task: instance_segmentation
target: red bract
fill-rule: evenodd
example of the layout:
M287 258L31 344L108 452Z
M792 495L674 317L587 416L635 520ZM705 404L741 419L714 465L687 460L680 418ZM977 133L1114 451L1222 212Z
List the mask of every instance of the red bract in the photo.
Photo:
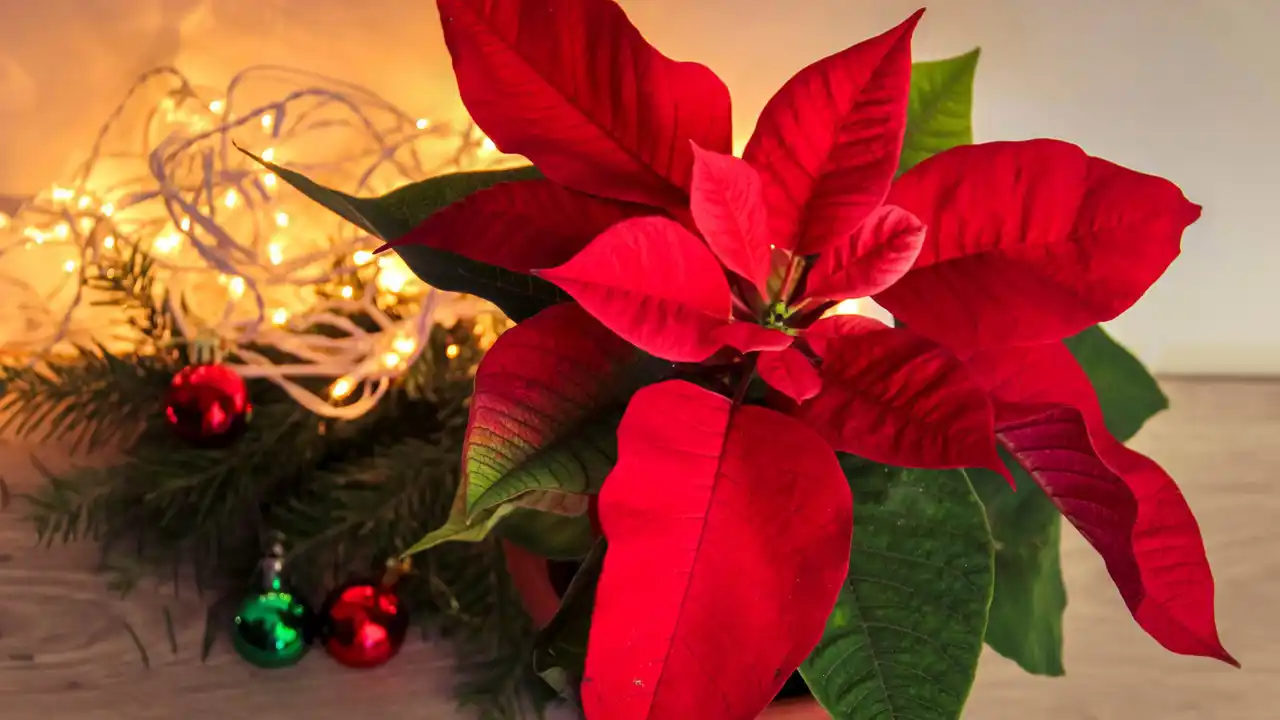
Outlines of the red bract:
M959 350L1056 341L1116 316L1136 302L1179 254L1182 231L1199 217L1201 208L1187 201L1178 187L1164 179L1135 172L1085 154L1080 148L1054 139L963 146L927 159L896 182L888 200L918 216L930 228L913 270L875 299L916 331Z
M618 462L599 496L599 519L610 544L596 595L582 694L587 717L626 720L676 718L755 718L819 640L848 568L852 525L852 496L836 458L820 437L801 423L767 408L735 406L728 398L675 379L648 387L635 394L618 429Z
M1062 343L986 351L971 357L968 364L974 376L988 388L997 410L997 430L1001 443L1021 462L1068 518L1103 557L1121 596L1139 624L1156 640L1173 652L1214 658L1239 666L1220 641L1214 617L1214 583L1196 520L1174 481L1152 460L1123 446L1106 429L1098 402L1087 376Z
M930 226L914 269L875 298L912 328L966 357L969 375L985 387L995 406L998 440L1045 490L1059 508L1101 554L1127 605L1141 626L1168 650L1235 662L1218 639L1213 604L1214 584L1195 519L1171 478L1151 460L1124 447L1107 432L1089 380L1059 340L1118 314L1137 300L1179 254L1182 231L1201 214L1173 183L1088 156L1075 146L1050 139L960 147L924 161L898 180L888 198L920 216Z
M464 103L500 149L527 156L547 179L494 186L431 218L399 243L422 243L512 270L534 272L564 290L604 327L653 356L731 379L730 398L677 379L642 389L634 396L619 429L619 460L600 493L600 526L609 543L592 623L582 695L589 718L754 718L816 643L846 570L852 519L849 494L832 449L903 468L1005 468L996 451L997 437L1102 554L1139 623L1170 649L1228 659L1212 623L1212 584L1194 521L1166 474L1110 439L1076 379L1029 361L1020 368L1025 388L1073 387L1047 402L1002 383L1025 344L1050 342L1114 316L1134 302L1176 256L1181 232L1199 213L1173 184L1092 158L1065 142L1041 141L973 146L941 153L893 183L905 129L915 14L900 26L803 69L767 103L742 159L730 157L729 97L722 83L704 66L671 61L648 45L612 0L438 0ZM817 320L836 301L873 295L911 330L854 315ZM577 379L526 367L546 397L568 396ZM778 391L782 412L742 404L756 378ZM483 365L475 393L486 393Z
M549 179L582 192L659 206L684 206L692 167L691 139L710 149L728 152L732 145L729 93L722 81L703 65L671 61L648 44L615 3L602 0L437 0L442 24L463 100L472 117L502 151L527 156Z

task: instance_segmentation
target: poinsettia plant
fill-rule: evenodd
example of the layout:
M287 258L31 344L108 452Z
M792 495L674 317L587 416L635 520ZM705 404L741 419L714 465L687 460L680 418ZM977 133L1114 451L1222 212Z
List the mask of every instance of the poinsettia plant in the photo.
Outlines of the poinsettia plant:
M1140 364L1096 326L1130 308L1177 257L1183 232L1201 213L1170 181L1124 168L1057 140L972 144L969 111L977 53L912 66L911 36L922 15L802 69L767 102L741 158L733 157L729 91L709 68L669 59L650 46L613 0L437 0L465 107L498 149L531 160L532 167L435 177L380 198L353 198L271 165L289 183L390 244L429 285L488 298L519 323L495 343L477 370L463 462L464 481L449 522L413 549L500 533L545 555L583 560L554 621L542 630L540 665L580 701L587 718L754 718L798 669L816 699L835 717L958 718L984 641L1035 673L1061 674L1062 586L1057 554L1058 517L1065 517L1098 550L1136 622L1167 650L1232 662L1215 629L1212 577L1195 519L1174 482L1156 463L1122 444L1166 401ZM871 297L894 321L834 312L840 302Z

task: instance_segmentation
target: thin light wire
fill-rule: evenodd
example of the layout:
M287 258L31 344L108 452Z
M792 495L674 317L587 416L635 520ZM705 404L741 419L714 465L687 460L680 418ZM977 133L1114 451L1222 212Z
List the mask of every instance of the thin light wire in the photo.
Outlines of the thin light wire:
M76 341L144 343L146 338L128 337L125 317L105 320L86 281L137 249L153 258L157 282L167 292L176 327L184 338L213 338L241 362L231 366L244 377L270 379L304 407L324 417L350 419L370 411L422 349L433 322L474 312L480 305L424 287L393 254L371 256L380 242L311 203L233 148L233 142L353 195L374 195L443 172L509 164L472 125L458 129L409 114L365 88L339 80L283 67L257 66L238 72L221 92L201 92L177 69L160 67L141 75L102 127L87 156L67 181L31 199L11 219L0 215L0 285L5 304L21 312L23 324L0 342L0 351L37 360ZM61 252L56 282L33 282L30 263L12 262L32 250ZM328 397L320 397L294 380L333 377ZM273 362L263 348L273 348L299 360L282 364ZM368 318L372 327L351 321L355 315Z

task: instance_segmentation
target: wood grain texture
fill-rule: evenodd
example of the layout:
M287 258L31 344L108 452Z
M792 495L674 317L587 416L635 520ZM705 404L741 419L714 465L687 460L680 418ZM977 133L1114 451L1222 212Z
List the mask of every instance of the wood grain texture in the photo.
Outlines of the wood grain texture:
M1169 655L1144 635L1130 619L1100 560L1072 530L1066 530L1062 549L1069 596L1065 679L1032 678L995 654L985 655L966 718L977 720L1129 720L1140 717L1167 720L1275 720L1274 684L1280 676L1280 552L1280 382L1170 380L1164 381L1174 409L1153 420L1134 445L1157 459L1177 478L1201 522L1219 586L1219 615L1224 641L1245 666L1241 672L1209 661ZM0 515L0 720L126 720L279 717L319 720L367 717L382 720L455 720L474 716L453 706L449 648L411 639L400 657L383 669L367 672L346 671L315 651L296 668L264 672L245 664L221 641L206 664L199 661L205 603L184 586L176 598L171 586L144 586L123 601L106 589L104 577L92 573L96 557L92 546L33 548L34 533L20 518L20 500ZM0 439L0 472L16 495L39 482L28 458L31 448ZM34 449L55 471L69 461L58 447ZM134 628L148 651L151 667L145 669L124 623ZM165 607L173 614L178 651L170 652L164 620Z

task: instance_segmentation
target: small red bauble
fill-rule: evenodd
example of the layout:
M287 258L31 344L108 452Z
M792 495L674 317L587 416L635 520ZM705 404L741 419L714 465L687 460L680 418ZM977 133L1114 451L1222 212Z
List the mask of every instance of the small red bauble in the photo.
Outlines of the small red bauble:
M409 625L408 609L390 587L377 583L356 581L342 585L330 594L321 611L320 637L326 651L341 664L357 668L375 667L388 661L398 653L406 636Z
M244 379L226 366L214 364L187 366L173 377L166 401L166 420L178 435L192 443L206 447L217 447L230 443L244 431L251 414L251 408Z

